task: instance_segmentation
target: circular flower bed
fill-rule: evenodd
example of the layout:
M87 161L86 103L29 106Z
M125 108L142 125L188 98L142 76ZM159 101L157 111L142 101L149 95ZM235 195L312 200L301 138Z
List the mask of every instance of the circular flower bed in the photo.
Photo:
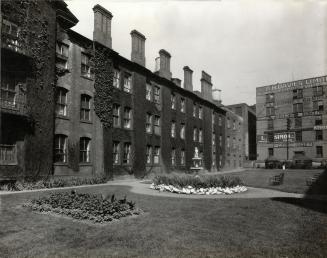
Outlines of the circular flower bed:
M244 186L227 187L225 188L220 187L200 188L195 188L191 186L180 188L170 185L166 185L160 184L162 185L155 185L153 182L150 187L152 189L158 190L162 192L163 191L164 191L181 194L188 194L209 195L229 194L238 193L239 193L247 191L247 188Z

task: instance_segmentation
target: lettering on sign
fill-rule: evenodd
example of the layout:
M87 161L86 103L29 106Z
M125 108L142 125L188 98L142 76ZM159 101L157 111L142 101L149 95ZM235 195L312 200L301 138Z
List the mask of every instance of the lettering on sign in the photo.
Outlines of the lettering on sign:
M315 127L314 125L314 130L326 130L327 129L327 125L316 125Z
M267 139L268 141L267 136L267 135L257 135L257 143L267 143Z
M274 136L274 142L287 142L287 137L289 142L294 142L295 140L295 133L293 132L288 132L290 133L284 132L280 133L275 133Z
M313 142L292 142L294 143L289 143L289 145L288 145L290 148L299 147L311 147L313 146ZM287 143L285 142L281 143L274 144L274 148L286 148L287 146Z

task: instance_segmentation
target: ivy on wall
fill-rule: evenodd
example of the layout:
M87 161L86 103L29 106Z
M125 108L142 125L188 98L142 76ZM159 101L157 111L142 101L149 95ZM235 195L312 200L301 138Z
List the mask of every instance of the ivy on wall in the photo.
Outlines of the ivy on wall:
M31 122L32 120L32 132L28 132L25 137L25 175L32 178L36 178L41 175L48 175L52 173L53 153L53 141L55 94L54 96L56 83L55 72L55 61L54 57L55 49L55 29L56 27L55 10L51 8L50 1L26 0L17 0L15 1L2 1L1 7L5 17L18 25L20 29L18 37L18 43L24 51L26 55L30 57L29 68L26 77L27 90L26 94L27 98L27 111ZM22 70L27 68L22 67Z
M79 143L77 142L68 141L68 167L72 169L74 171L79 171Z

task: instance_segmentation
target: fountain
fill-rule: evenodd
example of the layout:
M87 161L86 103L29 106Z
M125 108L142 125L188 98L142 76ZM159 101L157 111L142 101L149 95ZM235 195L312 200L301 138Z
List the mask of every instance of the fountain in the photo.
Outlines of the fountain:
M195 147L194 157L192 158L193 164L194 165L190 168L192 172L196 172L197 173L201 170L203 169L202 164L202 157L199 157L199 154L198 147Z

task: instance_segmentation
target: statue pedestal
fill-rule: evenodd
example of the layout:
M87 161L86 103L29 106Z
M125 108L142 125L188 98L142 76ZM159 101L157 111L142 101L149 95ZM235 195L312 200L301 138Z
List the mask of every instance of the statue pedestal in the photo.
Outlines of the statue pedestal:
M193 159L192 157L193 164L194 165L190 168L192 172L196 172L196 173L203 169L202 164L202 158L198 157L194 157Z

